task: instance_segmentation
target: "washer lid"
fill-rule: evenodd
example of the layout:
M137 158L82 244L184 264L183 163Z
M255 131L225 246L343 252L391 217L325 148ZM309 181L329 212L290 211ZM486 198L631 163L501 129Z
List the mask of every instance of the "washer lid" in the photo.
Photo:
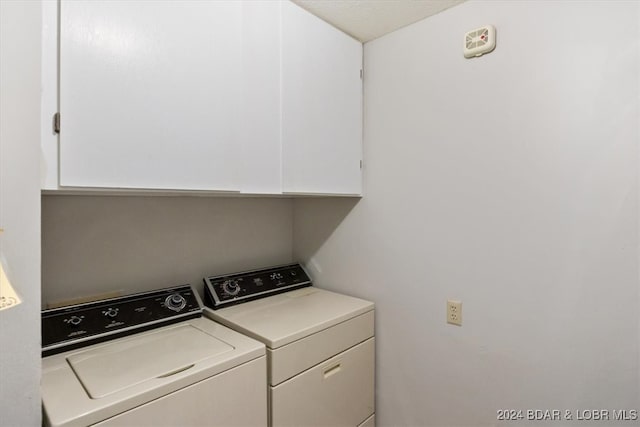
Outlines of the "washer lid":
M169 395L193 384L228 372L230 376L243 375L247 363L259 359L264 361L265 345L204 317L194 319L79 349L44 357L42 363L41 395L45 425L56 426L87 426L95 424L159 398ZM107 356L112 349L115 354L122 353L137 360L123 360L120 366ZM123 371L117 374L120 384L105 378L108 362L110 371ZM105 365L84 365L83 361L99 356ZM163 359L160 369L150 370L144 365L154 363L155 359ZM110 393L101 398L92 398L85 388L85 383L92 387L92 394ZM194 367L163 377L167 370L187 367L193 363ZM175 356L167 356L167 352L148 355L152 351L164 351L167 347L176 352ZM147 349L128 351L143 342L149 343ZM171 331L179 330L176 341L168 339L177 337ZM103 389L94 390L95 382ZM125 377L133 373L135 380ZM188 360L187 354L192 354L193 360ZM112 391L122 387L127 387L118 391ZM71 359L77 372L72 368ZM202 339L206 344L198 343Z
M167 377L192 368L198 362L233 350L233 347L186 323L185 325L148 334L133 340L117 341L69 356L67 360L79 380L91 398L95 399L104 397L141 383Z
M313 287L308 287L289 292L217 310L205 309L205 315L264 343L270 348L274 349L333 326L374 309L374 303L365 300L336 293Z

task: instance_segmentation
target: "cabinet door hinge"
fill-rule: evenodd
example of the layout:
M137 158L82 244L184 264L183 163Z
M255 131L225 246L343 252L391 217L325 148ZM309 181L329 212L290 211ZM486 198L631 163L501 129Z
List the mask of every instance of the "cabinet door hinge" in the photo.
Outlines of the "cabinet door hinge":
M361 159L360 161L360 168L361 170L363 166L363 162Z
M360 69L360 78L363 79L364 72L363 69Z
M53 127L54 133L59 134L60 132L60 113L58 112L54 114L53 119Z

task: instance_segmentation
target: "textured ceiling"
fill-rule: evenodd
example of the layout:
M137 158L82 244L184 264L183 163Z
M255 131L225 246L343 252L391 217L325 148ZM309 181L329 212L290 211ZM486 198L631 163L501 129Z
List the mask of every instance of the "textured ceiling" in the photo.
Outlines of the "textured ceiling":
M295 3L361 41L366 42L403 27L461 3L466 0L291 0Z

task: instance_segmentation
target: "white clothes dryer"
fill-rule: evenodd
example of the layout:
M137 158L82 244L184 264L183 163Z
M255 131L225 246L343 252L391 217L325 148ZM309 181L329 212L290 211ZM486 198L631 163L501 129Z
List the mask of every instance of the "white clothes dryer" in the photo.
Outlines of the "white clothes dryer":
M264 343L267 347L269 403L269 425L274 427L295 426L371 426L375 425L374 412L375 343L374 332L374 303L364 300L313 287L308 275L299 264L285 266L228 275L205 278L205 316Z

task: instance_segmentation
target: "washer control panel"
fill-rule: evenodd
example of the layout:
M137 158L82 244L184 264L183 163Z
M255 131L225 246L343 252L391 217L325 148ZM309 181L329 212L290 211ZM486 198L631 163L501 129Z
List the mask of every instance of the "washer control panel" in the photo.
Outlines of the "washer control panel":
M192 318L202 316L202 306L198 295L190 285L170 288L71 306L42 311L42 337L43 355L45 356L148 329Z
M303 287L312 285L310 278L299 263L289 265L221 276L213 276L204 278L205 288L205 304L211 308L216 309L265 297Z

